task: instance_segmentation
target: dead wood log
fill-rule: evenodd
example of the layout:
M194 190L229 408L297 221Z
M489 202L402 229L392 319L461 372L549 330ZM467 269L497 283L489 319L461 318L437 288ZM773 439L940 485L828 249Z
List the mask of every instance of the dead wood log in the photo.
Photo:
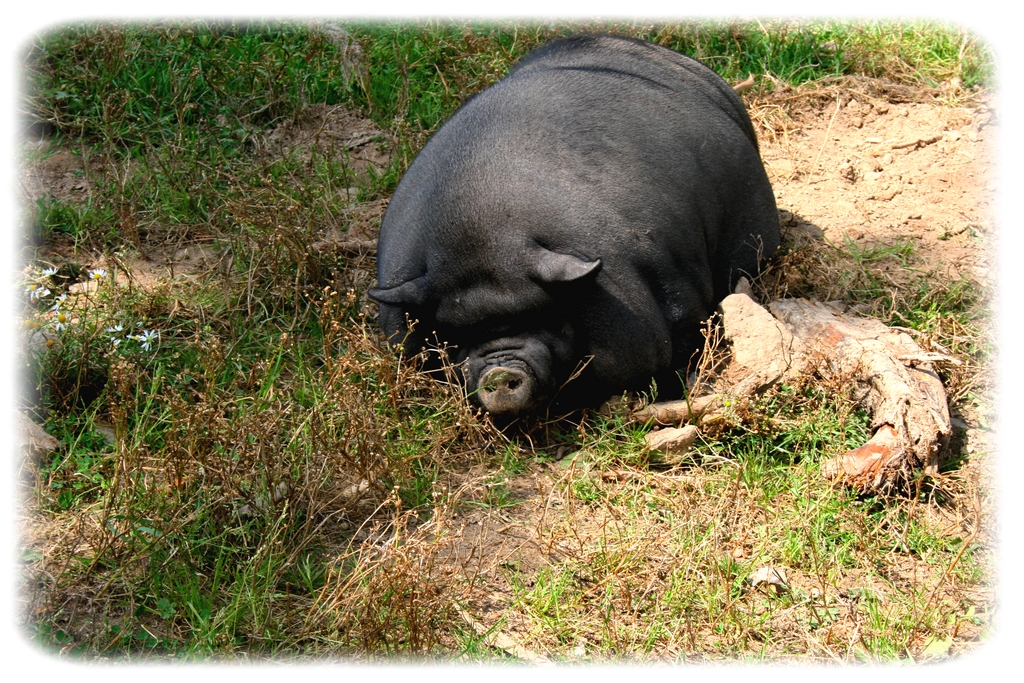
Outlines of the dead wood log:
M853 486L862 490L875 490L882 489L895 472L899 472L905 461L905 454L900 445L900 439L895 428L884 423L865 444L844 454L828 459L822 464L821 471L824 476L834 479L840 479Z
M823 471L845 478L864 489L883 489L910 477L914 469L920 468L928 475L937 475L940 455L952 432L945 390L931 363L918 360L927 357L910 335L887 326L879 321L847 315L823 304L800 299L773 301L768 307L776 318L785 324L803 347L804 372L815 372L827 380L839 380L847 385L851 396L870 413L872 427L878 430L886 426L895 433L870 440L868 451L857 449L839 457L844 464L828 461ZM863 459L865 479L860 472L850 476L851 458L858 450L862 457L881 449L881 458ZM900 358L913 359L909 365Z
M829 460L822 464L822 473L865 491L882 491L909 480L917 469L933 477L938 471L940 454L952 433L946 393L931 362L953 359L923 351L910 335L875 320L850 315L828 305L801 299L774 300L766 310L745 294L736 293L721 302L723 337L729 344L729 358L714 379L715 394L647 406L631 414L634 420L668 426L710 419L727 396L748 396L760 393L776 383L814 374L833 386L839 386L870 414L874 434L865 445Z
M735 396L745 396L762 392L783 378L799 371L800 347L787 326L758 304L747 294L737 293L725 298L718 307L722 317L723 337L730 347L730 360L718 379L718 384Z

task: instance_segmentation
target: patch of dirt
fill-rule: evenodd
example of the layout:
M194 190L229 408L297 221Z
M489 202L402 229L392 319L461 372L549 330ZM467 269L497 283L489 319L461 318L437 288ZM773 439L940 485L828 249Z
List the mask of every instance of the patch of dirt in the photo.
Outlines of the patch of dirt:
M87 162L80 156L65 150L49 153L50 140L35 140L24 143L22 161L19 171L19 196L25 204L31 204L45 197L49 197L62 201L73 201L84 202L94 188L88 174L101 170L97 164Z
M344 163L358 175L365 175L371 167L380 173L386 168L390 159L388 152L380 145L387 140L386 135L370 120L340 106L328 107L323 104L315 104L304 110L293 120L283 122L269 133L258 144L258 154L278 159L295 153L308 164L316 154Z
M780 209L793 213L790 228L806 221L819 228L824 238L841 247L847 239L861 249L913 240L921 270L941 272L954 280L967 275L983 283L994 283L995 265L987 244L993 236L992 213L994 198L992 148L995 120L986 102L949 106L919 93L918 101L891 103L867 93L837 90L826 100L818 92L799 95L781 92L750 104L754 120L761 122L761 151Z

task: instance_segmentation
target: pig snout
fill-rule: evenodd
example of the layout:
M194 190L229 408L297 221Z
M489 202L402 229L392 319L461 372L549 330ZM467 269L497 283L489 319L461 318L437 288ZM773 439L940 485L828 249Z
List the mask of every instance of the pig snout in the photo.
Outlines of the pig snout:
M482 406L491 414L513 414L521 412L531 407L536 400L536 380L532 371L526 363L507 360L505 364L494 366L486 370L479 380L477 396Z
M517 337L497 339L479 346L468 353L463 370L467 388L474 401L493 415L513 415L525 412L535 407L546 398L552 388L553 357L549 345L535 335L523 335Z

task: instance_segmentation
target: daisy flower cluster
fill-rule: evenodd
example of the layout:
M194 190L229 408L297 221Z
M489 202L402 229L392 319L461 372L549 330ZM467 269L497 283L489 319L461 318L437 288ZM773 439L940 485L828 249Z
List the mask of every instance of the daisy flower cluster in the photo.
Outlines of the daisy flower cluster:
M122 343L128 343L135 342L142 351L149 352L153 349L155 343L159 342L159 333L154 330L139 329L135 332L130 332L126 333L124 326L120 323L106 329L111 349L115 350L120 348ZM142 323L140 322L135 324L137 328L142 328Z
M58 287L53 277L59 272L55 266L44 269L35 269L27 274L24 291L30 304L42 310L35 320L26 321L25 326L30 329L63 333L81 321L82 315L72 317L68 293L54 294ZM139 322L127 328L120 322L105 328L109 344L109 351L121 351L140 350L144 352L151 352L159 341L159 334L156 330L143 328L143 323ZM88 271L88 281L100 283L108 277L108 272L100 267ZM53 346L53 337L47 339L47 346Z
M58 269L53 266L44 270L39 271L31 276L24 290L28 296L30 301L34 303L43 301L53 293L50 288L53 284L52 279L56 274Z

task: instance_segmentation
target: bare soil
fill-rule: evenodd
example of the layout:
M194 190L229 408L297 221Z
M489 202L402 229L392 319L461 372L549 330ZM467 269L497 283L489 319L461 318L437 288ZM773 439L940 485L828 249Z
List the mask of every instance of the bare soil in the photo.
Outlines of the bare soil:
M805 222L819 229L826 240L841 246L847 238L862 247L913 241L920 270L943 272L951 278L970 277L982 283L994 282L994 265L990 250L994 185L991 150L995 118L984 100L950 105L919 93L919 101L891 103L863 87L864 93L837 87L833 91L781 92L752 103L752 115L761 125L761 152L781 210L791 213L790 228Z

